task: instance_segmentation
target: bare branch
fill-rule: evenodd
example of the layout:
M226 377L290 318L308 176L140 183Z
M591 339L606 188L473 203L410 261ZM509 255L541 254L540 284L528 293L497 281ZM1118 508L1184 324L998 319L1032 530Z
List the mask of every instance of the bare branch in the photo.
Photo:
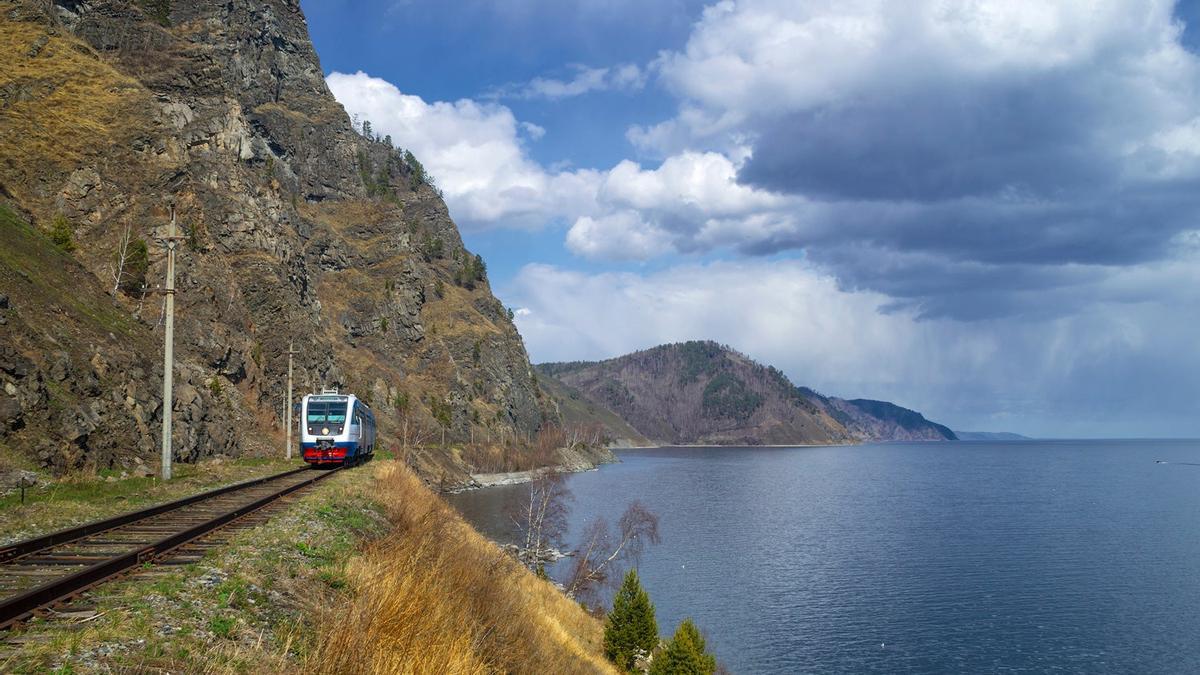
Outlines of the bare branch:
M570 582L567 588L568 594L577 597L590 594L619 577L617 571L622 562L639 560L646 544L658 544L662 540L658 530L658 517L639 501L633 501L618 522L618 540L612 545L608 524L601 518L593 521L585 532L585 547L578 552Z

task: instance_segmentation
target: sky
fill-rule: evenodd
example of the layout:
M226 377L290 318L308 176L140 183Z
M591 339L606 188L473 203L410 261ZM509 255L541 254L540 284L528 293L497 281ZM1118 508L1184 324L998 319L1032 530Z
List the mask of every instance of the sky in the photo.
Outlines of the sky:
M417 156L437 181L470 249L485 256L494 292L510 307L533 361L603 359L666 342L713 338L783 370L795 382L830 395L891 400L959 430L1011 430L1040 437L1200 437L1200 1L1128 0L744 0L696 1L562 0L301 0L328 84L345 109Z

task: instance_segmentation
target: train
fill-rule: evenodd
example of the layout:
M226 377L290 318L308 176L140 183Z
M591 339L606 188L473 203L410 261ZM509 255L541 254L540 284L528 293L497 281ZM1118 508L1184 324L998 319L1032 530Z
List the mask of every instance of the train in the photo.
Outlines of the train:
M300 437L302 459L312 465L356 465L370 460L374 454L377 437L375 417L370 407L363 401L352 394L341 394L335 389L327 389L318 394L309 394L304 396L300 405L301 432Z

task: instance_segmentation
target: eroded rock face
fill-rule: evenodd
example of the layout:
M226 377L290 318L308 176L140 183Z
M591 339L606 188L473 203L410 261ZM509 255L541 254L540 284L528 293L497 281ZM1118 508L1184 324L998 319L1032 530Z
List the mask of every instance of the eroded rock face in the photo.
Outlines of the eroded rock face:
M338 385L370 398L382 418L384 443L395 441L392 402L403 393L413 400L410 423L432 427L432 402L451 406L450 438L467 436L473 426L533 432L546 416L520 337L484 281L460 282L468 255L437 191L415 179L399 151L358 134L327 88L298 3L292 0L173 1L164 27L134 3L117 0L22 0L6 16L29 46L17 59L35 60L40 79L23 83L20 92L0 92L0 133L23 139L16 115L5 120L3 105L49 106L58 90L86 77L101 98L117 91L115 99L58 108L95 132L87 139L63 136L62 147L18 146L0 173L0 204L42 229L61 214L71 225L77 248L57 273L31 282L63 286L62 303L33 296L16 315L0 301L0 329L20 338L0 341L0 373L22 411L23 430L0 419L2 441L24 447L46 464L63 468L83 462L110 464L132 451L148 457L157 446L161 416L161 294L112 291L114 262L124 234L149 243L148 285L159 285L165 265L161 240L173 211L182 236L177 267L175 442L182 460L274 443L284 402L287 345L294 342L297 392ZM0 291L18 299L24 279L0 263ZM47 325L56 316L70 318L70 332Z

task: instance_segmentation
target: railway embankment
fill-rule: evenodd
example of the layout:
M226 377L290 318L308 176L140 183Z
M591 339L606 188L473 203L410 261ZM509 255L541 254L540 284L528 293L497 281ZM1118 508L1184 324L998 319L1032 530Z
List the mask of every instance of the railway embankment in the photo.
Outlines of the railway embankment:
M547 583L534 577L458 517L457 513L398 461L380 461L332 476L276 510L266 522L238 531L198 561L183 566L149 565L119 580L102 585L57 612L0 635L0 672L395 672L402 665L412 672L541 672L548 666L557 672L609 672L600 650L602 625ZM99 510L130 499L110 481L99 481L117 493L93 500Z

